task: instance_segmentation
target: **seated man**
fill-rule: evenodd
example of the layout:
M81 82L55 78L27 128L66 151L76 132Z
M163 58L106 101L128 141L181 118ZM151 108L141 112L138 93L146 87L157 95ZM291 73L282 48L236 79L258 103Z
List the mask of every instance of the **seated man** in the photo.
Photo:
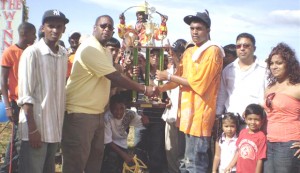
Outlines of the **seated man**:
M114 173L118 173L122 172L122 167L124 161L128 164L132 164L133 156L129 154L127 150L128 146L127 144L128 130L130 126L139 127L143 126L140 115L135 114L137 113L126 108L126 102L120 94L116 94L110 98L110 110L107 111L104 116L105 132L105 137L104 142L106 146L105 149L101 173L108 173L106 172Z

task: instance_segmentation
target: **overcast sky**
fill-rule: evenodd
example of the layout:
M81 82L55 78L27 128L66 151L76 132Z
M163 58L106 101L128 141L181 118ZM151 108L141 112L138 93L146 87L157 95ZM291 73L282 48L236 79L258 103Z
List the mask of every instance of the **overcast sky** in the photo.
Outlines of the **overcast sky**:
M297 53L298 60L300 55L300 0L241 0L239 1L233 0L166 0L148 0L150 7L155 7L157 11L168 16L168 38L172 44L177 39L182 38L188 41L191 39L188 26L183 22L183 18L188 15L195 15L197 11L202 12L206 9L209 11L212 23L211 28L211 39L223 46L235 42L237 35L243 32L247 32L253 34L256 39L256 54L258 58L264 60L270 52L272 47L276 46L280 42L284 42L290 45ZM41 24L42 14L49 9L57 9L63 12L70 20L65 33L62 38L68 48L69 45L67 41L68 33L74 30L79 31L84 34L92 34L92 29L96 18L101 15L106 14L110 15L114 19L116 28L119 21L118 16L129 7L142 4L145 1L135 0L27 0L27 5L29 8L29 22L33 23L38 29ZM136 8L132 8L125 13L126 23L134 24L136 19L135 16ZM159 23L160 19L159 15L153 15L154 19ZM116 33L114 36L119 39Z

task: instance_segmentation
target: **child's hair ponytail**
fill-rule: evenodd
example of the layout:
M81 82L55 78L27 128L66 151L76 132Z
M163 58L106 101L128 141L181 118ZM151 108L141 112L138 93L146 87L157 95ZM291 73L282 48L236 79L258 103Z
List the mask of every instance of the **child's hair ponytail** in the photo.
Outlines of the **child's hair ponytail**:
M236 114L229 112L222 114L219 118L219 120L217 132L217 141L219 141L219 139L221 144L222 142L223 144L223 140L221 140L220 139L222 139L223 129L222 130L223 121L228 120L233 120L236 125L236 135L238 136L240 129L240 125L242 120L239 114L234 115Z

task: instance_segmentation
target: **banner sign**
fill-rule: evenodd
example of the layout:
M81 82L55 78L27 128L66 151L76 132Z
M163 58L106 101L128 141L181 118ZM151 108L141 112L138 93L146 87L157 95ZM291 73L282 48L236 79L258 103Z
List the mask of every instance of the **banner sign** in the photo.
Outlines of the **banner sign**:
M22 22L23 11L23 7L22 0L0 0L0 57L2 57L2 54L4 50L5 49L11 45L17 43L19 38L18 31L18 27Z

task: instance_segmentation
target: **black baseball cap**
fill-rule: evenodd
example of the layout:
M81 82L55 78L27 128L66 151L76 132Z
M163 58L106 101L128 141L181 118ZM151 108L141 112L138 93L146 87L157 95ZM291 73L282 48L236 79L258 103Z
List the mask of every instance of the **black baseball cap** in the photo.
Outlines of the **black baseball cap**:
M171 47L174 52L183 53L185 50L185 46L187 42L187 41L183 39L179 39L175 41Z
M202 12L197 12L196 15L189 15L185 17L184 18L184 22L189 25L191 24L191 22L195 21L199 21L204 23L209 29L211 25L211 22L208 11L206 9L205 12L201 13Z
M66 18L66 17L61 11L57 10L53 9L55 10L49 10L44 13L42 20L42 24L44 24L47 19L53 18L62 19L66 25L69 21L70 20Z

